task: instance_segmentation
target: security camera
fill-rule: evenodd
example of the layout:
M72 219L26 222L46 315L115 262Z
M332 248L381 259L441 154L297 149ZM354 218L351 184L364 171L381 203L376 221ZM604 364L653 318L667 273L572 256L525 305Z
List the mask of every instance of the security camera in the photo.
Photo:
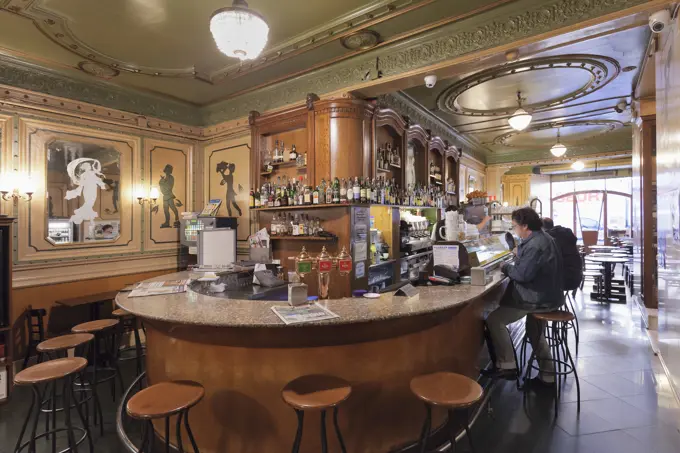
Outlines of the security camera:
M627 108L627 103L624 101L619 101L614 108L617 113L623 113Z
M425 76L424 80L427 88L433 88L435 85L437 81L437 76L435 75L427 75L429 76Z
M649 26L654 33L660 33L664 30L666 26L670 24L671 20L671 16L668 10L664 9L664 10L659 11L652 14L649 19Z

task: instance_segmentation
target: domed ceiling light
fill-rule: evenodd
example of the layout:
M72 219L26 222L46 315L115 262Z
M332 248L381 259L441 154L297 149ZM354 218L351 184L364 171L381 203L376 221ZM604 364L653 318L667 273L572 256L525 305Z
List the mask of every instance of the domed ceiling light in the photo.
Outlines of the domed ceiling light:
M565 145L560 142L560 130L558 127L557 136L557 142L556 144L552 146L550 151L553 156L557 157L561 157L566 153L567 149Z
M518 131L521 131L527 128L531 122L532 116L527 111L522 108L522 103L525 99L521 98L521 91L517 91L517 96L518 108L508 120L509 125L514 129Z
M573 162L571 166L572 169L578 171L582 171L585 167L584 161L578 160L574 162Z
M212 14L210 21L210 30L218 48L225 55L243 60L251 60L258 57L266 45L268 38L269 27L262 16L249 8L246 0L233 0L232 6L219 9Z

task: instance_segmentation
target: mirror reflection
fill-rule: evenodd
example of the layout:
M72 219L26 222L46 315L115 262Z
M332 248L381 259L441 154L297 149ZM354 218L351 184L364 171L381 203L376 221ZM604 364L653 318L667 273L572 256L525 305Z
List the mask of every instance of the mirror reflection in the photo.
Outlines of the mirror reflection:
M47 196L48 240L56 244L81 243L114 239L119 236L121 219L119 202L120 190L120 153L112 147L89 143L57 140L48 145L47 154Z

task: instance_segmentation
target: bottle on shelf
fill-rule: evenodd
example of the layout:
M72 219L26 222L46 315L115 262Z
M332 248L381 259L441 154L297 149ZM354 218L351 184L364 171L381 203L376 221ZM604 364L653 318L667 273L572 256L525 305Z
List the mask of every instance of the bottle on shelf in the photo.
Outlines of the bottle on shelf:
M296 161L296 166L299 167L303 167L305 164L305 159L302 153L297 153L297 150L296 153L297 154Z
M335 204L339 204L341 195L340 184L339 180L336 176L333 183L332 198L332 203Z
M255 208L255 194L252 188L251 187L249 194L249 208L251 209Z
M331 204L333 201L333 190L332 185L329 178L329 182L326 187L325 196L324 202L327 204Z
M298 154L297 155L296 145L293 144L289 153L289 162L297 162L297 158Z
M318 205L320 202L319 188L317 185L316 187L312 193L312 204L314 205Z

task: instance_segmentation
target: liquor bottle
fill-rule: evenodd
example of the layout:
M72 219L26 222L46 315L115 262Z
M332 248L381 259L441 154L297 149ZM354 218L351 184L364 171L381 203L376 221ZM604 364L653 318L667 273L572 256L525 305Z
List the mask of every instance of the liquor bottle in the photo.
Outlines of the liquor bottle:
M292 236L299 236L299 221L298 214L296 214L292 222Z
M372 183L370 178L367 178L366 181L366 197L367 203L372 203Z
M300 177L299 180L297 187L297 193L298 205L303 205L304 203L304 191L302 183L303 179L304 178Z
M256 190L253 197L254 201L254 207L256 208L260 208L261 206L260 198L260 194L258 190Z
M320 201L319 192L319 187L317 186L314 190L312 194L312 204L317 205L318 205Z
M355 180L352 189L353 193L352 202L357 203L361 202L360 201L360 197L361 187L360 185L359 178L355 176Z
M277 188L278 193L275 195L274 206L275 207L281 207L281 199L280 190Z
M303 204L306 205L311 205L312 203L312 192L310 186L305 186L303 190L304 190L304 199Z
M332 203L335 204L339 204L340 202L340 195L341 197L340 188L340 183L338 178L336 177L334 180L333 184Z
M304 166L304 158L302 154L296 152L297 154L296 161L296 165L297 167L301 167Z
M322 181L319 187L318 186L319 192L319 204L326 204L326 183L324 178L322 178Z
M333 202L333 189L329 179L329 182L326 188L325 199L325 204L329 204Z
M360 183L360 202L365 204L366 202L367 204L367 199L366 182L362 179Z
M255 195L253 190L251 187L249 194L249 208L251 209L255 208Z
M435 166L434 162L430 162L430 166L429 173L430 176L434 176L435 174Z
M397 167L401 167L401 156L399 151L399 147L395 147L394 152L395 159L395 163Z
M276 140L275 143L275 147L274 147L272 159L273 163L278 163L279 153L280 153L279 144L279 140Z
M340 183L340 190L339 188L340 196L340 202L342 203L346 203L347 201L347 191L345 179L343 178Z
M307 164L307 153L304 153L303 166L306 166Z
M296 162L297 160L297 154L296 145L293 144L291 148L291 150L289 154L289 162Z

